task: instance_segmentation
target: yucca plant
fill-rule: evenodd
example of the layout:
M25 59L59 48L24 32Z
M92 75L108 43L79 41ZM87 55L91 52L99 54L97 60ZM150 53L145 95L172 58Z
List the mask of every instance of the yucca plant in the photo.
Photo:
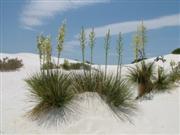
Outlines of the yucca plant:
M135 111L137 109L136 106L136 102L134 101L134 97L132 91L130 91L127 81L120 79L122 80L117 79L113 76L112 75L108 75L106 78L106 79L103 86L102 95L101 95L104 100L108 105L117 117L118 118L123 119L121 120L128 119L129 121L129 115L132 115Z
M71 86L71 82L72 83L69 77L69 75L59 71L54 71L50 70L49 72L41 72L34 75L33 75L27 79L25 79L26 84L28 85L31 96L35 101L37 103L35 107L29 112L29 116L34 120L41 120L44 118L50 117L51 116L53 120L54 115L50 115L48 114L54 111L59 116L56 116L55 120L65 121L67 118L65 114L68 113L74 109L72 103L75 93Z
M164 68L160 67L158 67L157 77L156 78L154 82L153 83L154 89L158 90L159 91L169 90L167 89L170 88L171 82L169 78L169 75L167 74L165 74Z
M154 63L145 63L145 61L142 61L139 65L137 64L136 63L135 67L131 67L127 70L129 70L128 76L127 74L127 77L131 82L139 84L138 85L138 94L137 98L142 97L145 93L149 93L153 88L152 77L153 79L154 72L153 67Z
M98 92L98 93L102 90L103 84L104 75L103 72L96 70L91 73L87 71L84 71L87 73L83 74L85 73L80 73L78 72L72 73L73 86L74 90L78 92L78 93L87 92Z
M128 118L131 113L136 109L135 103L133 99L133 95L129 89L129 88L126 81L117 79L115 78L117 77L112 74L105 75L105 73L99 70L100 71L93 71L90 75L90 72L84 73L86 74L80 73L74 73L72 78L73 86L74 90L78 92L78 93L89 92L93 92L98 94L112 110L116 115L114 115L121 119Z

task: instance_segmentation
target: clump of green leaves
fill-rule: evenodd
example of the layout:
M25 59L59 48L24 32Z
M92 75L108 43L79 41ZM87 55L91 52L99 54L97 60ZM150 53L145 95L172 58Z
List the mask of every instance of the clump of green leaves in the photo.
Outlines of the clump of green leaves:
M164 68L160 67L158 67L157 78L156 76L154 83L153 81L154 89L155 89L159 91L163 91L168 89L169 87L170 89L171 83L171 82L169 78L169 75L165 73Z
M173 54L180 54L180 48L177 48L173 50L172 53Z
M23 65L22 60L20 60L17 58L13 58L9 59L7 56L6 58L0 59L0 71L11 71L16 70L22 67Z
M122 119L127 118L128 118L128 113L129 113L136 109L134 100L133 99L133 95L129 89L128 84L126 81L117 79L113 74L111 74L105 75L105 73L99 70L95 71L91 72L93 73L87 72L85 74L81 73L73 73L73 79L72 77L73 83L73 89L79 93L90 92L94 92L98 94L107 104L112 110L116 115L117 117Z
M180 63L176 63L173 61L170 62L171 70L169 77L172 83L173 82L178 82L180 79Z
M145 63L145 61L142 61L139 65L137 64L136 63L135 67L131 67L127 70L129 70L129 74L127 76L128 80L134 83L137 83L138 85L138 96L137 98L141 97L146 93L148 93L153 89L152 80L154 73L153 67L154 63Z
M47 115L54 110L55 110L58 115L59 119L65 120L66 118L66 111L71 110L73 110L73 108L68 108L70 107L68 106L72 104L72 100L75 94L75 91L72 89L71 80L69 76L70 75L59 71L52 71L52 70L48 72L47 73L43 72L38 73L33 75L27 79L25 79L25 81L27 84L29 88L31 95L31 96L35 101L37 103L35 107L29 112L29 116L32 118L36 120L40 120L45 117L53 117L53 115Z

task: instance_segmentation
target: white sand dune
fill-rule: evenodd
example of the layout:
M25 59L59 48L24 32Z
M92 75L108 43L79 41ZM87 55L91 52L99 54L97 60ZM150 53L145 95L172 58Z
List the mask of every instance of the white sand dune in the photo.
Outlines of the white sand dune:
M131 122L118 120L113 117L113 113L109 110L108 106L102 102L100 98L96 95L94 96L89 93L85 93L79 97L81 99L80 108L82 108L82 115L78 116L73 120L68 123L64 124L59 124L59 126L53 126L47 127L40 125L35 121L32 121L25 116L26 112L31 108L34 103L28 102L31 100L28 95L29 94L25 83L23 80L24 79L34 72L39 71L39 60L38 55L27 53L20 53L18 54L1 54L1 57L17 57L23 60L24 65L25 66L18 71L10 72L0 72L1 76L1 94L1 104L0 108L1 118L1 128L0 130L1 134L23 134L21 135L30 134L43 134L41 135L50 134L104 134L108 135L113 134L119 135L120 134L159 134L166 135L164 134L172 135L180 133L179 128L180 122L179 124L180 105L179 100L180 94L180 86L173 88L170 93L166 93L154 95L153 100L148 100L138 101L138 111L135 115L131 117ZM156 65L164 66L167 72L171 69L169 63L172 60L176 62L180 62L180 55L174 55L170 54L165 56L166 62L164 63L160 62L156 62ZM114 72L116 71L116 66L108 66L109 71ZM127 70L127 66L133 66L131 65L123 65L122 70L124 75ZM151 58L146 61L152 61L156 58ZM132 87L132 91L136 91L136 88ZM68 60L71 62L76 62L72 60ZM61 58L61 62L65 61Z

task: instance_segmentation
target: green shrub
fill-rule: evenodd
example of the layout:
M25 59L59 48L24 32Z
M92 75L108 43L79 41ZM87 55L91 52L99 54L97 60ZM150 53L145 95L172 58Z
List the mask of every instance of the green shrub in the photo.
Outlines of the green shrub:
M70 64L68 60L64 60L64 63L61 65L63 69L68 70L70 70Z
M114 113L115 113L118 118L122 119L127 118L125 119L129 119L129 115L134 113L134 112L136 109L136 104L134 100L134 96L133 95L131 90L130 92L129 86L127 81L123 80L118 80L111 76L108 76L105 82L104 83L103 96L105 101L109 106Z
M131 67L127 70L129 70L129 74L127 76L128 80L133 83L137 83L138 85L138 96L137 98L142 96L146 93L148 93L152 90L153 86L152 83L152 79L154 75L154 70L153 70L154 68L153 67L154 63L146 63L143 61L139 64L141 65L136 64L135 67Z
M174 63L176 62L171 61L170 66L171 64L171 71L169 77L170 81L173 82L178 82L180 79L180 62L178 63Z
M42 64L42 65L41 69L45 70L50 69L54 69L59 68L57 65L51 62L52 63L46 63Z
M70 63L67 61L65 61L62 65L61 63L61 67L66 70L76 70L83 69L83 64L84 66L85 71L86 70L90 70L91 66L90 68L90 65L81 63Z
M4 58L1 60L0 58L0 71L11 71L16 70L22 67L23 65L22 60L16 59L18 58L13 58L9 59L8 57Z
M135 102L134 102L132 93L131 93L127 84L127 82L120 80L116 79L116 77L112 75L104 75L106 74L100 71L94 71L91 73L86 71L83 75L83 73L74 73L73 76L73 88L80 93L87 92L94 92L98 93L101 98L105 101L116 115L118 118L122 118L123 120L124 116L127 118L128 118L128 114L137 107L135 107Z
M91 73L86 71L84 75L84 73L73 73L72 76L73 82L72 80L73 84L73 88L80 93L85 92L97 92L98 90L98 94L102 89L103 85L104 74L100 71L95 71Z
M174 50L170 53L175 54L180 54L180 48L178 48Z
M75 94L75 93L71 86L71 81L68 74L65 74L59 71L50 71L46 73L41 72L33 75L29 78L25 80L25 81L29 88L29 90L33 99L34 99L37 104L29 113L29 116L35 120L42 120L42 118L50 117L51 116L53 120L53 116L56 117L55 120L66 120L68 116L66 117L67 112L72 111L73 111L72 100ZM54 116L54 114L48 115L49 113L54 111L57 115L58 116Z
M170 89L171 82L169 78L169 75L167 74L165 74L164 68L160 67L158 67L157 77L156 78L154 82L153 83L154 89L159 90L157 91L162 91L163 89L163 91L168 89L169 87Z

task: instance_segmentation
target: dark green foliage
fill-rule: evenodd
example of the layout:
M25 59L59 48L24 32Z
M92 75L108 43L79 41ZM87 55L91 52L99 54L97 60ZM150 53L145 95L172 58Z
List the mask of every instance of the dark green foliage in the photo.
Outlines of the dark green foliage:
M58 110L59 117L63 119L65 119L65 110L67 110L67 106L72 103L72 100L75 94L75 93L71 86L71 81L68 74L66 74L56 70L54 71L50 70L50 71L46 73L40 72L42 73L38 73L25 80L29 88L32 98L34 98L37 104L29 113L30 117L34 119L40 119L45 116L50 112L53 110Z
M77 70L85 68L83 69L85 70L90 70L90 65L81 63L68 63L70 62L61 64L62 68L66 70Z
M102 89L103 85L102 87L103 83L104 75L103 73L99 71L95 71L91 73L86 71L84 75L84 73L73 73L73 88L80 93L85 92L97 92L97 90L99 94L100 93Z
M136 64L135 67L130 67L129 70L129 74L127 76L128 80L134 83L137 83L138 85L139 94L138 97L142 96L146 93L148 93L153 89L153 85L152 80L154 74L153 67L154 63L145 63L145 61L143 61L139 64L141 65Z
M8 57L4 58L1 60L0 58L0 71L11 71L16 70L22 67L23 65L22 60L16 59L18 58L13 58L9 59Z
M168 89L169 87L170 89L171 82L169 78L169 75L167 74L165 74L165 72L163 68L162 67L158 67L157 77L154 82L153 85L154 85L154 89L159 90L157 91L162 91L163 89L163 91Z
M85 72L85 74L81 73L74 73L73 76L73 87L76 91L80 93L87 92L95 92L99 94L99 95L109 106L118 117L123 119L125 115L127 119L127 117L129 116L127 115L135 109L135 103L133 99L133 96L129 89L126 81L118 80L115 76L111 75L105 75L105 73L100 71L95 71L90 74L90 72Z
M50 62L51 63L46 63L42 64L42 65L41 69L45 70L50 69L55 69L60 67L58 66L54 63Z
M174 50L173 49L172 54L180 54L180 48L178 48Z
M70 70L70 64L68 60L64 60L64 63L61 65L63 69L68 70Z
M129 74L127 76L130 81L136 83L146 83L150 81L151 81L151 79L153 76L153 64L155 63L146 63L143 61L139 64L141 65L136 64L135 67L131 67L127 70L129 70Z
M177 64L174 62L169 63L171 64L171 71L169 77L170 81L173 82L178 82L180 79L180 62Z
M129 89L127 81L123 80L119 80L115 79L112 75L107 77L106 76L106 81L104 83L103 95L104 99L109 106L116 115L118 118L122 119L126 118L128 119L130 114L134 113L134 112L136 109L136 104L134 100L132 92Z

